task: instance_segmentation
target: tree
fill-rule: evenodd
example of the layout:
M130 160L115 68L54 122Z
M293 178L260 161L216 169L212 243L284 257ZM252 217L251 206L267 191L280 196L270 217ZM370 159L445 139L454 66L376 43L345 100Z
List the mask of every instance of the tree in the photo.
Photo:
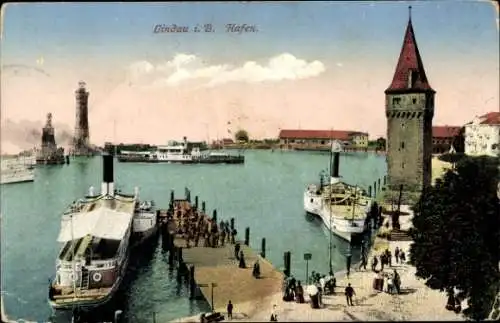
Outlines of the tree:
M247 131L245 130L241 129L237 131L235 135L235 140L238 141L248 142L249 140L249 136Z
M454 289L459 291L459 298L467 299L469 305L462 313L467 317L474 320L484 320L491 311L495 297L499 290L500 275L499 271L500 251L500 204L496 193L499 177L499 163L497 159L485 157L472 158L467 156L458 162L455 169L447 171L442 179L437 180L435 186L424 191L420 199L414 207L415 215L411 232L414 242L410 248L410 262L416 266L416 276L426 280L426 285L434 289L445 291L450 295L454 294Z
M458 153L464 153L465 149L465 127L461 127L460 131L459 131L458 135L453 138L452 144L457 154Z
M382 137L380 137L376 140L377 144L377 150L385 151L386 147L386 139Z

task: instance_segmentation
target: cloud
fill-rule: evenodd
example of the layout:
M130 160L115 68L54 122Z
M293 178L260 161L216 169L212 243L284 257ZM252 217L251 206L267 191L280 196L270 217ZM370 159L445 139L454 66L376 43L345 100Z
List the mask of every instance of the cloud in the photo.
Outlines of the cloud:
M296 80L314 77L319 75L325 71L325 67L323 63L317 60L310 62L300 59L289 53L284 53L270 58L266 65L261 65L254 61L248 61L239 66L233 66L229 64L211 65L204 64L201 59L194 55L188 54L178 54L171 60L155 66L151 63L147 61L142 61L136 62L130 65L128 70L129 82L136 85L173 86L185 83L188 81L201 81L204 85L213 86L231 82L241 82L254 83L270 81Z

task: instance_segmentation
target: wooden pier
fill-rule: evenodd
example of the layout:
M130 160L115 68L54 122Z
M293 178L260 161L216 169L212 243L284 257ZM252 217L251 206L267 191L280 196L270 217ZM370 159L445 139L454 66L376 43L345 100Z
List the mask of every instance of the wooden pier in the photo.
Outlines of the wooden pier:
M197 196L194 204L190 203L190 192L186 189L186 199L175 199L172 192L169 210L161 210L159 213L162 224L162 235L169 251L169 264L177 268L179 282L184 280L189 287L191 298L205 297L214 312L226 313L229 300L233 303L233 315L241 317L248 317L253 315L257 309L270 305L265 303L267 298L281 292L285 275L275 268L270 262L265 259L265 239L263 239L261 255L257 253L249 246L250 236L250 229L246 228L244 242L234 237L234 244L230 236L225 238L225 243L219 242L208 246L210 242L205 242L205 238L213 239L206 235L201 235L195 247L195 239L191 236L188 243L187 235L185 231L186 223L190 221L191 225L196 227L195 231L202 230L198 226L207 227L210 232L215 225L220 233L221 227L217 221L217 214L215 209L211 218L206 213L204 201L199 209ZM239 244L245 260L246 268L240 268L235 253L235 244ZM260 268L260 279L254 278L253 274L253 266L258 261ZM234 218L232 218L230 228L234 230Z

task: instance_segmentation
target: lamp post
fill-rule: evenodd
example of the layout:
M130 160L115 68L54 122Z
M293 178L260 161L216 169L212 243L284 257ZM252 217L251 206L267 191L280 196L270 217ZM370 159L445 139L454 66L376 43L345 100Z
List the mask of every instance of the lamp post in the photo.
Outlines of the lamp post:
M308 261L311 260L312 256L312 254L310 253L304 253L304 259L306 262L306 284L308 284Z
M350 273L351 261L352 257L351 250L351 246L349 243L346 253L346 261L347 277L349 277Z
M217 284L212 282L213 283L205 284L198 284L199 287L211 287L211 308L213 314L215 312L214 301L214 288L217 287Z

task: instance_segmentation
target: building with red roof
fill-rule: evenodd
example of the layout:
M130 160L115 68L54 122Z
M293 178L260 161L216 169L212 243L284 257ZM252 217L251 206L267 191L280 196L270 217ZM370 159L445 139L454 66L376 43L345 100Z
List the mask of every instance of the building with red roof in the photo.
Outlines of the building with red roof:
M500 112L491 112L484 115L475 117L473 120L465 125L465 152L467 155L476 156L484 155L496 157L500 157Z
M368 148L368 133L350 130L314 130L292 129L282 129L279 134L280 143L283 145L292 146L319 146L317 147L325 146L329 146L333 140L337 140L343 143L345 147L356 148Z
M443 126L432 126L432 142L433 146L432 150L433 154L437 154L449 152L454 142L460 137L462 128L464 128L460 126L449 126L447 125ZM454 147L455 151L458 147Z

